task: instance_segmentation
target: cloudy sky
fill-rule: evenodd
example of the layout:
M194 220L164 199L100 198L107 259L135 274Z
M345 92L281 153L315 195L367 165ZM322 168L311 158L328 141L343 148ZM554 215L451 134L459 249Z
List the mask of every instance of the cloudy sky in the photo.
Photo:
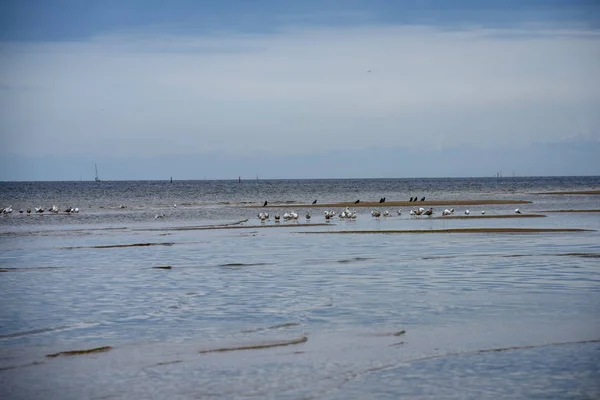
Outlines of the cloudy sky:
M22 0L4 4L0 18L0 180L66 180L93 179L95 162L103 179L235 179L241 177L288 178L465 176L522 175L600 175L600 3L590 0L419 1L345 0L300 1L250 0L199 1L107 0Z

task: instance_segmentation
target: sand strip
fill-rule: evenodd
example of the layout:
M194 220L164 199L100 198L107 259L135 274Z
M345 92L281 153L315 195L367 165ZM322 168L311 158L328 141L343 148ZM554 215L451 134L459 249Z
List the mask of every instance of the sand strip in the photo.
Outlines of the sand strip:
M93 353L103 352L107 352L113 348L110 346L103 346L105 347L92 348L94 349L79 350L60 352L46 355L46 357L50 357L52 358L57 357L62 355L66 356L81 355Z
M114 248L120 248L137 247L160 246L171 246L176 243L170 242L166 242L164 243L139 243L133 244L111 245L103 245L89 246L67 247L61 249L68 250L76 249L93 248L99 249Z
M504 215L469 215L471 216L463 215L455 215L443 216L430 218L424 217L426 218L416 218L419 219L425 219L423 220L432 219L445 219L443 220L452 219L500 219L523 218L537 218L546 217L545 215L539 214L506 214Z
M413 202L405 201L386 201L385 203L373 202L365 202L361 201L360 203L348 202L314 204L295 204L296 208L328 208L341 207L360 208L367 207L371 208L378 207L409 207L442 206L491 205L516 204L529 204L533 202L525 200L482 199L480 200L430 200ZM261 205L257 205L245 206L248 208L291 208L287 205L270 204L265 207Z
M600 190L584 190L582 191L566 191L560 192L562 191L554 192L539 192L533 194L544 195L600 195Z
M254 350L293 345L302 343L307 342L308 338L305 336L299 338L285 341L277 341L261 344L222 348L207 350L202 350L198 352L202 354L206 353L235 351L244 350Z
M541 211L539 212L548 213L596 213L600 212L600 209L571 209L567 210L547 210Z
M449 233L494 233L498 234L527 233L555 233L578 232L595 232L595 230L568 228L457 228L459 229L415 230L359 230L337 231L332 231L298 232L304 234L426 234Z

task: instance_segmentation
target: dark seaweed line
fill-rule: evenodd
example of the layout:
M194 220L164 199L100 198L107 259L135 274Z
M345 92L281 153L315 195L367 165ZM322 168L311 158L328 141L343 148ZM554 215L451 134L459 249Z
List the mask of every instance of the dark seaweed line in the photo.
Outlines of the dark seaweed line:
M556 254L547 253L543 254L480 254L470 254L442 256L428 256L422 257L423 260L444 259L450 259L468 257L489 257L512 258L526 257L545 256L568 257L597 258L600 258L600 253L562 253Z
M134 244L112 245L105 245L87 246L65 247L61 248L62 250L85 249L89 249L96 248L94 249L117 248L139 247L158 246L171 246L177 243L169 242L164 242L162 243L138 243Z
M200 354L212 353L217 352L241 351L246 350L255 350L286 346L304 343L308 341L308 339L306 336L302 336L301 338L284 341L270 343L255 345L250 345L234 347L229 347L213 349L199 351Z

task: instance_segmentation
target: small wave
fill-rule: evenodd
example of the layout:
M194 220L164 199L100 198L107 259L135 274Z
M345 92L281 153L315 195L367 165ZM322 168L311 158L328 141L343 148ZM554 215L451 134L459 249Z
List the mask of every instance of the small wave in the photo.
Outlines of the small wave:
M8 366L4 367L0 367L0 371L12 370L13 369L21 368L38 365L46 363L42 361L34 361L36 362L27 363L27 364Z
M76 329L92 327L98 325L98 323L94 322L92 323L81 323L73 325L66 325L54 327L43 328L30 330L26 331L16 332L0 335L0 340L4 339L8 339L21 337L33 335L42 334L52 332L56 332L69 330Z

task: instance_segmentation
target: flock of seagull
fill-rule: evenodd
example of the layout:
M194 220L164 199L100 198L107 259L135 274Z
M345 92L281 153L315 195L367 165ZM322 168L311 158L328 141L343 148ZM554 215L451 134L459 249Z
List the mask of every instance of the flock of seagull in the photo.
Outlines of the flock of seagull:
M357 218L357 214L356 211L351 211L348 206L342 212L338 214L333 210L327 210L323 213L326 221L331 221L337 214L340 219L348 219L353 220ZM435 213L434 209L431 207L427 209L421 207L417 209L410 210L410 216L414 216L419 217L423 215L430 217ZM283 221L297 221L299 218L299 214L293 211L283 213ZM384 210L383 213L378 210L371 210L371 216L375 218L384 217L388 217L390 214L388 210ZM266 212L260 212L257 216L262 223L270 220L270 215ZM453 208L442 210L442 216L449 216L454 215L455 209ZM274 215L274 220L276 223L280 222L282 218L281 214L278 213ZM305 215L306 221L310 223L311 215L308 211ZM466 216L470 215L469 209L465 209L464 213ZM518 208L514 210L515 214L521 214L521 212ZM398 209L397 213L398 217L402 215L402 211ZM485 210L482 210L480 214L485 215Z
M42 207L34 207L34 210L28 208L25 210L21 209L18 211L21 215L22 213L31 214L32 212L40 214L47 211L51 213L57 214L60 212L58 206L54 205L45 209ZM3 215L12 214L13 212L12 206L9 206L3 209L2 209L0 213ZM68 208L64 210L64 213L70 214L73 213L79 213L79 208L68 207Z

